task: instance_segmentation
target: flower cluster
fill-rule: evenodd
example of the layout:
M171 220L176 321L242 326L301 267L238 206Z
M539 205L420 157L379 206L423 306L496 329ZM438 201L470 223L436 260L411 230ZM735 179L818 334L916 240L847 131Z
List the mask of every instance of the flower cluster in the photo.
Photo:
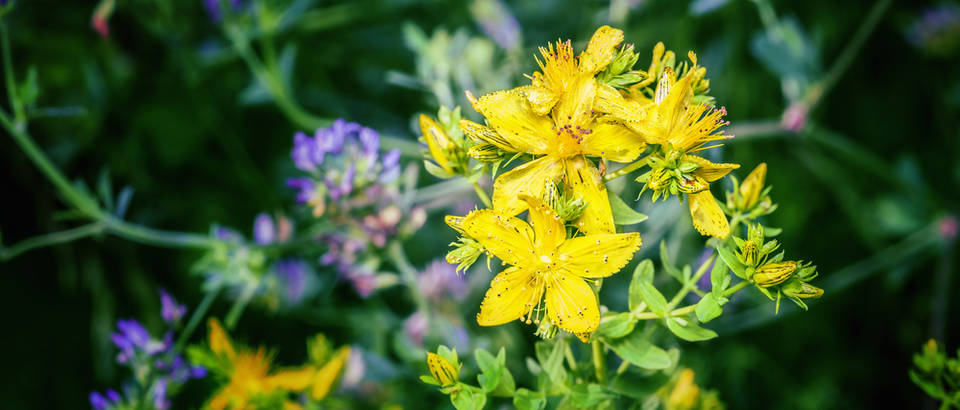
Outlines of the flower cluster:
M288 186L297 189L297 201L309 206L316 220L317 239L326 246L327 252L320 258L321 264L335 267L346 279L353 283L361 295L368 297L374 290L396 284L396 276L378 273L379 260L372 254L374 250L383 248L394 238L408 235L425 223L426 213L422 208L409 205L400 189L406 182L401 180L400 151L395 149L381 154L379 134L372 129L339 119L331 127L317 130L313 137L300 133L296 134L291 155L295 166L307 176L288 179Z
M798 305L806 309L803 299L818 298L823 295L823 290L808 283L817 276L816 267L808 262L788 260L784 261L784 253L771 256L780 246L776 240L765 241L767 234L763 226L758 224L754 224L749 226L747 239L733 237L736 244L735 259L729 256L724 260L738 276L753 283L761 292L772 300L775 299L770 290L776 290L778 306L781 294L785 295Z
M177 303L175 299L165 291L161 291L161 310L164 321L169 327L162 339L156 339L135 319L122 319L117 322L117 332L111 335L111 340L119 351L117 362L131 369L133 377L123 385L122 393L109 389L103 394L96 392L90 393L89 400L95 410L137 408L146 408L167 409L171 407L170 398L185 382L192 378L202 378L207 374L204 367L190 365L174 349L174 330L186 312L186 306Z
M606 184L606 161L631 163L617 172L620 176L646 165L651 169L636 179L658 196L688 196L694 227L703 234L726 239L731 229L724 212L709 190L709 184L737 168L737 164L715 164L696 154L718 145L712 143L729 138L717 129L726 124L724 109L714 109L705 69L697 64L696 54L689 53L690 62L677 64L674 53L657 43L648 70L632 69L638 58L631 45L622 46L623 31L606 26L597 30L582 53L576 56L570 41L561 41L540 49L542 57L529 85L476 97L466 92L475 110L485 118L485 125L465 119L459 121L461 132L476 144L467 149L467 155L481 162L523 157L529 160L496 177L493 188L492 209L474 211L463 217L448 217L447 222L462 235L446 259L463 271L484 252L512 266L495 277L477 315L480 325L496 325L517 319L538 324L542 334L551 335L551 325L576 334L585 341L601 321L597 298L589 283L617 272L630 261L640 245L639 234L616 234L616 223ZM421 121L422 129L434 159L442 168L453 152L462 152L464 145L450 144L448 150L435 150L430 139L435 125ZM529 224L514 216L529 210Z

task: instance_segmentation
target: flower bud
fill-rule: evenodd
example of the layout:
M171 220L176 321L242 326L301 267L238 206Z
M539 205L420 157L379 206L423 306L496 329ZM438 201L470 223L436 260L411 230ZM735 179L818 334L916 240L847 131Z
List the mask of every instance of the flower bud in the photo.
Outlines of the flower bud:
M788 296L803 299L814 298L818 298L822 296L824 292L824 290L808 283L797 280L793 281L782 287L782 291Z
M753 279L754 283L761 287L770 287L782 283L791 277L797 271L798 265L796 261L787 261L785 262L769 263L758 268L754 274Z
M500 149L495 145L491 143L483 143L471 147L468 151L467 155L481 162L496 162L505 158L506 152Z
M761 193L764 187L766 172L766 163L761 163L745 178L739 187L739 191L742 201L739 205L742 210L748 210L755 206L759 199Z
M463 229L463 222L465 218L463 216L447 215L444 219L445 223L459 233L464 235L465 231Z
M436 163L442 168L448 172L455 173L453 161L450 154L456 150L457 146L446 133L433 119L426 115L421 114L419 120L421 131L424 139L427 145L431 156Z
M428 352L427 359L429 370L431 374L443 388L457 383L459 374L459 367L452 364L441 356L432 352Z
M688 194L692 194L704 191L709 189L709 183L704 179L695 175L689 175L691 176L686 176L678 181L677 187L680 192Z
M742 248L741 255L741 262L746 266L756 266L759 261L759 248L755 242L751 240L747 240L744 244Z
M667 399L667 408L672 409L692 409L695 405L700 392L699 387L695 384L694 379L695 373L690 369L684 369L681 373Z
M485 248L478 242L470 238L465 237L461 237L458 242L451 243L450 246L454 246L454 249L447 253L445 259L448 263L457 264L457 273L465 271L485 252Z

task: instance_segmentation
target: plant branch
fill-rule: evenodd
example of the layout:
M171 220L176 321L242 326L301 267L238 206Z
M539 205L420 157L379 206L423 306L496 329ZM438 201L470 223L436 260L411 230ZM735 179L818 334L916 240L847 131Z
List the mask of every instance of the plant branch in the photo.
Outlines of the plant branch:
M70 242L79 239L96 235L102 233L104 230L103 224L97 222L70 229L50 233L29 238L8 247L0 245L0 261L4 261L12 259L21 254L34 249Z

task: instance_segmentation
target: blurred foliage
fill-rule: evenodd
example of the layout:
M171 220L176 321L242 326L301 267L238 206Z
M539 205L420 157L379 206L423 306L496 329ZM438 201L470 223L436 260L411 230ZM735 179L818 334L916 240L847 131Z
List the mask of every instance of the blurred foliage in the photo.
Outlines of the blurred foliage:
M729 408L917 408L926 396L906 377L915 347L932 337L956 346L960 306L951 302L960 179L960 89L956 20L921 18L935 2L896 2L881 16L858 54L844 51L874 1L839 7L832 1L776 2L737 0L544 2L524 0L506 4L518 21L519 40L488 40L475 17L489 15L478 6L456 1L362 0L342 2L267 1L279 14L275 39L288 90L304 109L323 118L346 118L397 138L416 141L418 113L435 113L440 103L465 105L462 88L478 93L519 84L536 67L529 57L539 45L561 38L585 39L601 24L616 24L643 50L662 40L675 50L693 49L710 72L712 95L729 110L730 134L741 135L725 146L724 159L746 167L768 163L767 179L781 208L764 223L784 230L778 240L791 244L791 253L817 262L826 296L801 316L785 305L774 319L773 306L758 294L733 298L728 305L741 309L710 324L720 337L705 345L676 342L684 348L681 364L694 370L698 385L714 389ZM35 97L31 131L38 143L68 176L91 183L107 172L115 187L133 187L126 219L159 228L206 233L215 222L249 233L254 215L289 207L295 200L283 180L296 172L289 158L292 134L302 129L269 100L200 0L118 2L108 20L109 36L104 38L90 26L95 4L79 2L18 2L6 16L17 78L27 82L20 94ZM0 264L0 305L8 314L3 346L7 356L0 394L7 408L85 408L88 393L121 382L109 334L117 318L138 317L148 329L162 329L155 288L165 287L192 308L204 297L198 277L188 274L200 252L143 246L107 235L31 252ZM303 341L321 331L336 345L353 344L372 354L360 390L367 406L436 407L450 401L416 380L427 370L398 366L421 347L405 347L394 334L415 310L402 288L390 288L365 302L346 284L327 284L314 303L281 317L265 309L249 308L232 335L276 348L279 362L294 363L304 358ZM6 134L0 140L0 174L4 175L0 219L4 244L73 226L55 191ZM519 358L536 355L532 336L514 326L483 329L470 320L463 324L477 338L469 343L493 352L504 346L518 385L533 385ZM665 235L676 260L693 260L702 249L698 242L654 221L678 204L659 203L646 209L643 256L656 257L657 235ZM415 266L426 266L454 236L433 216L407 249ZM212 386L187 382L174 406L198 407ZM471 290L460 304L476 307L488 277L484 272L470 276ZM629 287L629 274L608 279L604 287ZM231 305L218 300L210 313L223 318ZM832 66L851 57L848 68L832 76ZM460 376L478 373L467 360ZM626 307L627 300L604 300L609 306Z

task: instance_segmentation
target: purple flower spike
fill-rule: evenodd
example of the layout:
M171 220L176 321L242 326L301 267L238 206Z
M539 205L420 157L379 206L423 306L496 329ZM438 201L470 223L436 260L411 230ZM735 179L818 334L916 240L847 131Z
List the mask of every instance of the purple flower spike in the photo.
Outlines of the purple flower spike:
M368 156L375 155L379 148L380 144L379 134L375 130L365 127L360 129L358 137L363 147L364 154Z
M383 170L380 176L380 181L384 183L394 181L399 175L401 170L399 162L401 154L400 149L394 149L385 154L382 159Z
M117 327L121 333L113 335L115 344L122 349L124 347L117 343L117 336L118 336L127 342L130 346L143 349L146 349L150 341L150 337L149 334L143 326L133 319L126 320L120 319L117 323Z
M298 169L308 172L316 170L316 166L323 161L323 154L317 145L317 141L301 132L298 132L294 138L294 144L291 155L295 165Z
M276 231L273 219L267 213L261 213L257 215L254 224L254 239L257 244L262 245L267 245L273 243L276 238Z
M164 321L170 324L173 324L179 321L186 314L186 306L178 303L166 290L162 289L160 290L161 304L161 314Z
M112 389L108 389L106 392L107 398L114 404L121 402L121 398L120 394L116 391Z
M109 408L110 404L106 398L101 393L97 392L90 392L89 399L90 403L94 410L106 410Z
M309 269L304 261L296 259L290 260L283 260L276 263L274 270L275 274L280 280L285 288L288 301L294 304L298 303L302 298L306 291L307 278Z

